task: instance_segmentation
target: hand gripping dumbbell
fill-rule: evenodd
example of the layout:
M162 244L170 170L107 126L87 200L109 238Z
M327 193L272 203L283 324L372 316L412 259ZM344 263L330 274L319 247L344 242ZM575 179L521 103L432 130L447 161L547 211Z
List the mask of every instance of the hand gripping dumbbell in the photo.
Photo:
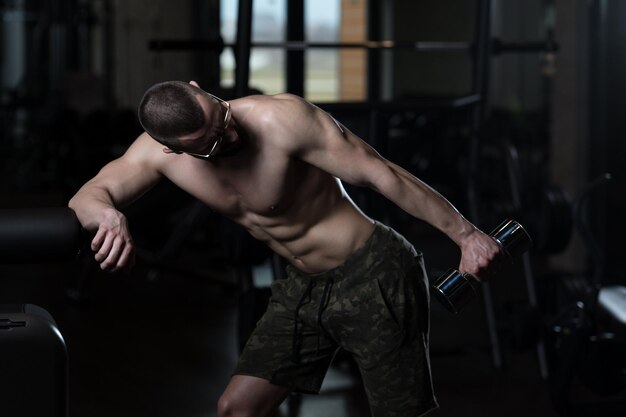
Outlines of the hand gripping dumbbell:
M477 295L477 289L473 281L475 280L470 273L461 273L455 269L450 269L436 280L433 286L433 294L442 304L446 309L456 314ZM489 234L500 246L507 257L514 258L519 256L528 250L532 245L532 240L521 224L513 220L506 220Z

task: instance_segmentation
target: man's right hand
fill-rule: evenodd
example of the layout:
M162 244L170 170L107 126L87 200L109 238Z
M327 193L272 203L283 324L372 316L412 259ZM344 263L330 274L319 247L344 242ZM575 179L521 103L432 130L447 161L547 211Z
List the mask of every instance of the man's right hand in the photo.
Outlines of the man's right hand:
M91 243L91 248L95 253L95 260L99 263L102 270L113 272L122 271L129 272L135 262L135 254L133 242L131 235L129 231L127 219L122 213L114 209L109 209L104 212L102 221L100 223L96 234Z
M477 229L475 229L465 238L460 246L461 250L461 260L458 270L463 273L469 273L473 277L479 281L487 280L495 271L504 257L504 252L498 243L490 236Z

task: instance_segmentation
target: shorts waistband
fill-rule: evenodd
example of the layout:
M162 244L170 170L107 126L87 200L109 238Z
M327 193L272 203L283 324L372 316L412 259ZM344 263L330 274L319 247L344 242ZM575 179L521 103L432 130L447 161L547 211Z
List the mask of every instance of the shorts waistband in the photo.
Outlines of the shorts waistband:
M331 277L335 279L340 279L353 273L358 270L366 270L369 268L383 256L389 256L390 251L400 251L404 250L411 251L413 257L417 253L409 242L391 228L375 220L375 227L372 233L362 246L353 252L342 264L327 271L316 273L306 273L298 269L294 266L290 264L286 267L289 277L296 277L312 279L316 280Z

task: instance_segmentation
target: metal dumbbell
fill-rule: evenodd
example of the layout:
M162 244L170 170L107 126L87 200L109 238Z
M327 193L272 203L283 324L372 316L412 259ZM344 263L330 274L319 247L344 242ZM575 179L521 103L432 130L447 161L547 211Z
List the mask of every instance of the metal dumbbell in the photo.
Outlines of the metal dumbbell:
M446 309L456 314L476 296L478 292L474 283L475 279L470 273L461 273L455 269L450 269L436 280L433 286L433 294L442 304ZM532 240L522 225L514 220L506 220L488 235L495 239L509 258L514 258L519 256L528 250L532 245Z

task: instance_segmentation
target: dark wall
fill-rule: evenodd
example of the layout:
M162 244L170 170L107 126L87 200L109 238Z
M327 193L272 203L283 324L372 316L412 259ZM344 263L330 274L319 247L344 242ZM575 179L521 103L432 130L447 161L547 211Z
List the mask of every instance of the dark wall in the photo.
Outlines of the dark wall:
M393 96L417 95L422 96L453 96L467 93L471 90L472 70L470 56L465 52L425 52L417 53L411 50L398 50L393 53ZM440 0L435 2L413 1L393 2L393 39L400 41L447 41L452 42L473 40L475 15L477 6L475 1Z

